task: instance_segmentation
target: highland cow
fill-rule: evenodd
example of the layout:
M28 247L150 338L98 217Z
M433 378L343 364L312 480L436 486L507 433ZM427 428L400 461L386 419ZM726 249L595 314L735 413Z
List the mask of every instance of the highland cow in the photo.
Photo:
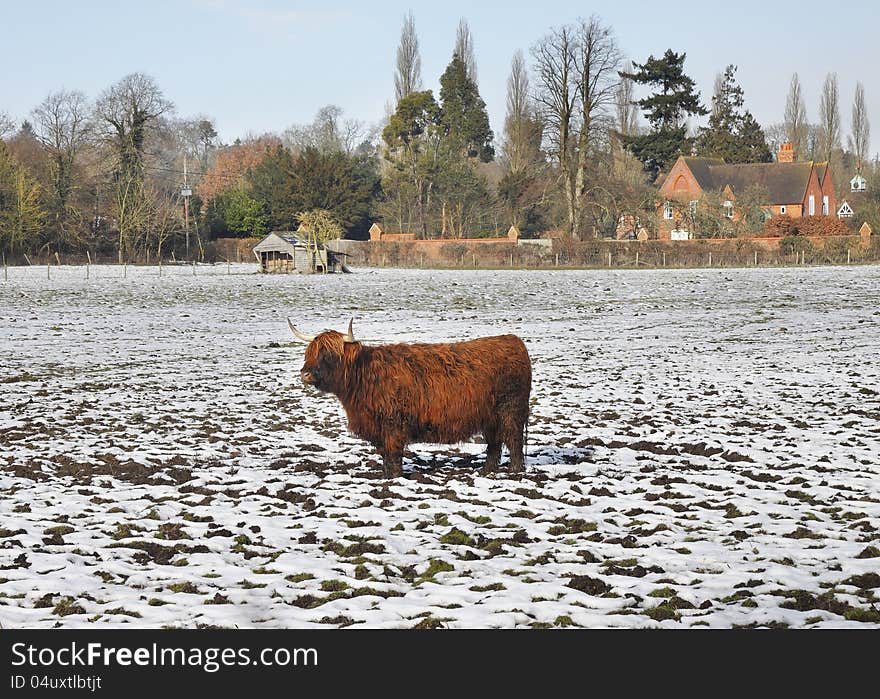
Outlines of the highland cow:
M457 443L482 433L488 445L484 472L493 472L498 466L504 444L510 453L510 473L521 472L524 464L523 452L531 386L531 362L524 343L515 335L505 335L447 344L402 344L367 346L355 340L350 322L347 334L329 330L313 337L302 334L288 321L293 334L308 344L301 373L303 383L336 396L346 411L350 431L373 445L382 457L386 477L401 477L403 452L410 443Z

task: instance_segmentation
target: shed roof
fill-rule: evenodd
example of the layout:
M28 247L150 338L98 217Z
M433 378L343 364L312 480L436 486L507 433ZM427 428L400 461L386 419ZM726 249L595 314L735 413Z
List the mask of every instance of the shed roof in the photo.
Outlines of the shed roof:
M287 252L292 253L295 248L303 248L307 247L306 243L299 238L294 233L288 232L274 232L270 234L254 247L254 253L267 252Z

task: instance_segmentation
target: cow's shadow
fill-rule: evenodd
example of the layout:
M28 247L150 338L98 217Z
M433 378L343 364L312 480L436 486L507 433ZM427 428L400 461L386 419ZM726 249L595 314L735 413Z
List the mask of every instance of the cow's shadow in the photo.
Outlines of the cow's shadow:
M451 475L459 473L472 475L481 471L485 464L486 456L485 451L477 453L446 453L440 451L430 454L407 453L403 458L404 474L420 474L424 475L441 474ZM527 473L530 466L573 465L593 462L595 448L590 446L585 447L559 446L542 444L534 445L527 450L525 461ZM501 461L495 473L507 475L509 466L509 455L506 449L502 452Z

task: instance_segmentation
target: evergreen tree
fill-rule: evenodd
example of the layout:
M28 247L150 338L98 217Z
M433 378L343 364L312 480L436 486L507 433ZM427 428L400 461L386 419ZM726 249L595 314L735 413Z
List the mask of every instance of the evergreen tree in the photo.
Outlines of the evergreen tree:
M349 155L341 151L324 152L310 146L296 157L286 148L279 145L262 161L249 172L246 179L250 186L250 194L264 206L270 228L291 230L295 229L301 211L317 209L329 211L350 237L364 237L370 224L370 209L380 186L374 160L370 157Z
M695 144L697 155L720 158L729 163L771 162L772 157L762 130L750 112L744 109L743 88L735 82L736 65L728 65L723 76L719 76L712 102L712 110L707 127L701 129Z
M655 176L663 168L670 164L679 155L689 151L691 139L687 138L687 127L684 121L688 115L704 115L708 113L695 90L695 82L683 70L686 53L676 54L669 48L660 59L650 56L644 64L635 63L633 72L620 72L622 78L631 80L635 83L652 87L656 90L651 95L635 102L643 111L651 129L648 134L627 136L623 138L624 145L643 163L646 170Z
M395 112L384 129L382 136L387 148L386 157L393 168L386 176L384 189L388 200L399 199L405 201L407 209L411 205L416 215L420 237L428 238L428 210L430 202L430 194L436 174L440 143L446 129L441 120L442 112L435 100L432 91L410 93L399 101Z
M447 135L453 144L459 145L467 157L478 158L483 162L489 162L494 158L493 137L485 104L479 93L476 83L469 77L466 64L456 53L440 79L442 112L441 121L447 130Z

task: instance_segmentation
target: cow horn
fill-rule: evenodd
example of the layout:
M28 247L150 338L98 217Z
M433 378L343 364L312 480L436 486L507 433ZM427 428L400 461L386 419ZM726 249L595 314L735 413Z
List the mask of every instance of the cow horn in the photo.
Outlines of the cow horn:
M298 331L292 323L288 317L288 324L291 330L296 337L305 342L309 343L314 340L314 336L309 336L302 333Z
M353 334L353 319L351 319L349 324L347 333L344 337L344 342L351 343L356 341Z

